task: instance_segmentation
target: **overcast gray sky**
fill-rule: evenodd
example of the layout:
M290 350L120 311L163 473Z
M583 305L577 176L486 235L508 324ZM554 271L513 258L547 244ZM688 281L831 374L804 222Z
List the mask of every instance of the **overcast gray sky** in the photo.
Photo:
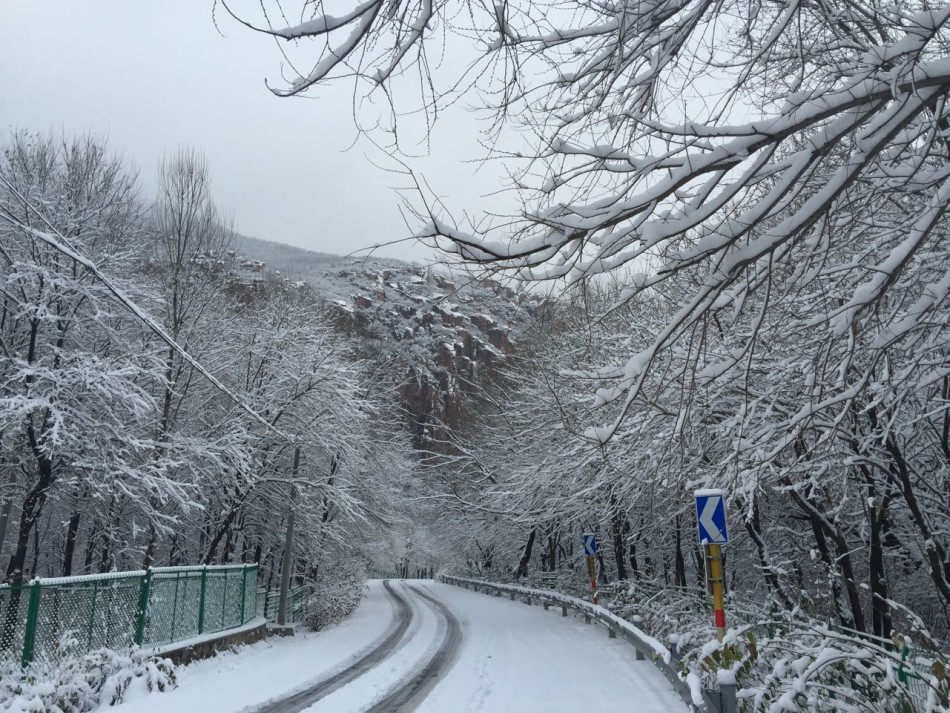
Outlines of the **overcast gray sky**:
M406 182L373 166L384 158L364 139L348 150L356 137L352 116L351 86L344 84L312 93L309 99L279 99L266 90L263 80L280 81L280 56L272 40L246 30L219 14L223 38L211 20L212 0L163 0L154 3L123 0L0 0L0 127L4 134L11 128L106 134L112 148L129 158L140 170L144 190L151 193L159 157L181 145L195 146L207 154L213 175L215 197L221 208L232 213L240 233L320 251L342 254L409 234L397 208L401 199L390 187ZM475 139L476 120L460 110L447 117L437 130L431 156L415 163L455 210L491 207L497 199L483 197L500 187L499 169L479 170L465 162L483 154ZM421 246L405 243L382 249L380 254L423 261L429 253Z

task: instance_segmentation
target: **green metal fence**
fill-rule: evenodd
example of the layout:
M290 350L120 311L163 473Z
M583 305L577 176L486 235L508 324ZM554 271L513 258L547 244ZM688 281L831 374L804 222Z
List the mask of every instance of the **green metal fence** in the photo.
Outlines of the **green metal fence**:
M65 644L72 650L88 651L104 647L120 649L134 645L155 647L240 626L254 618L257 608L257 565L225 565L150 569L143 571L36 580L21 586L0 585L0 656L19 660L24 667L34 661L55 661Z
M271 622L276 622L278 617L279 603L279 588L267 589L262 587L257 590L257 614L264 617ZM291 588L288 592L288 602L287 623L297 623L303 620L304 606L304 601L310 588L306 584Z

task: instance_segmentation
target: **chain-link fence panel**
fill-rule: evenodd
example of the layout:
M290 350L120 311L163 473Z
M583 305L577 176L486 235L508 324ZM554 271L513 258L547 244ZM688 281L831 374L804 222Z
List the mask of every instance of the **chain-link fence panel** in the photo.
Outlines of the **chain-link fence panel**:
M246 622L257 616L257 595L258 591L257 582L257 566L252 569L248 569L245 574L243 582L243 600L242 621Z
M90 651L101 648L121 649L129 647L133 643L143 573L119 573L97 576L63 578L56 580L39 580L39 600L33 637L34 641L31 660L55 661L64 650Z
M121 650L136 644L151 647L167 645L203 634L209 634L241 626L254 618L257 605L257 565L228 565L216 567L155 568L146 571L35 580L27 586L0 586L0 657L26 665L34 661L52 661L67 652L82 653L101 648Z
M257 588L256 593L257 616L262 616L270 622L277 622L279 613L280 593L279 587L268 590L264 588ZM309 585L300 585L289 589L288 594L288 600L287 623L297 623L303 620L305 599L310 590Z
M142 644L146 646L160 646L195 636L199 633L202 568L156 568L153 572L149 593L147 615Z
M26 620L31 588L27 586L16 586L2 585L0 589L0 630L0 655L5 659L19 661L22 655Z

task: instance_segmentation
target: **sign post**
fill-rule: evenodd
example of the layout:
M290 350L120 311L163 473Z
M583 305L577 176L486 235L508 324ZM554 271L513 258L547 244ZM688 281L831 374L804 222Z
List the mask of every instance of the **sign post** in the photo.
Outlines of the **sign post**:
M707 580L710 586L713 599L715 624L719 641L723 641L726 631L726 626L724 606L724 571L721 545L728 543L728 533L725 514L725 496L723 491L718 489L704 489L695 491L695 496L698 528L700 543L705 547Z
M595 565L595 557L597 553L597 543L595 534L591 533L583 533L582 536L589 578L591 587L592 601L595 605L599 604L599 598L597 592L597 585Z

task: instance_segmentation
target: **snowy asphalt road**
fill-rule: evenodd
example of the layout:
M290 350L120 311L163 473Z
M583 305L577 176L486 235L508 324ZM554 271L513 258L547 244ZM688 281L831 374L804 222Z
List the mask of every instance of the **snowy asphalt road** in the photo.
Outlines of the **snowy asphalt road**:
M636 661L634 649L620 639L609 639L603 627L584 624L581 617L561 618L559 609L544 610L442 584L373 581L359 609L343 623L324 632L270 640L181 669L177 689L168 693L148 695L118 706L115 713L155 713L172 710L178 713L298 713L488 713L571 713L594 710L600 713L676 713L688 710L660 673L648 661Z
M329 676L307 688L256 709L256 713L297 713L304 710L342 686L357 678L389 656L401 641L412 620L412 611L407 600L401 594L394 590L390 582L386 581L382 585L395 606L394 619L382 639L348 667Z
M409 679L390 694L370 708L368 713L389 713L393 712L407 713L414 710L451 667L458 653L462 639L462 626L457 616L440 601L414 586L408 588L436 608L444 623L444 632L439 646L432 657L418 673L412 675Z

